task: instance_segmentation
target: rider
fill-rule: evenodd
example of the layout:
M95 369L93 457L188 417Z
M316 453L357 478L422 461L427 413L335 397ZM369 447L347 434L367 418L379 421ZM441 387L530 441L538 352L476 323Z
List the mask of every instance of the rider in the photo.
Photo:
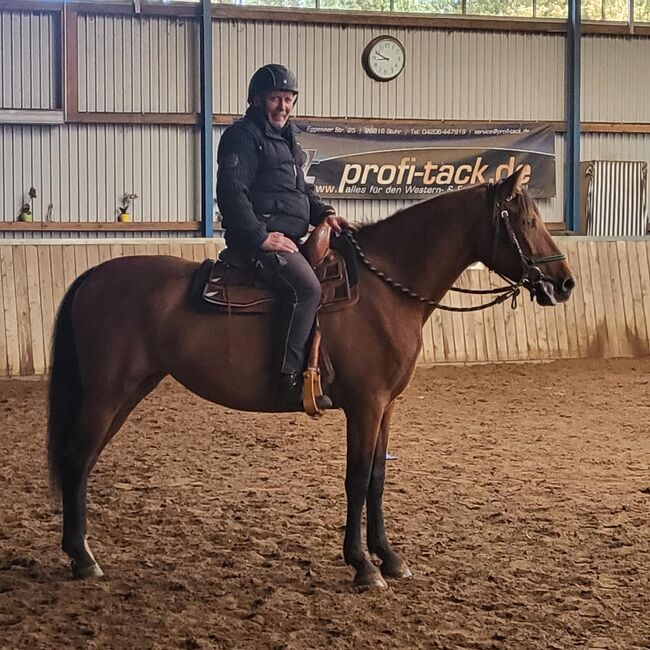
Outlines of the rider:
M305 365L306 349L321 298L321 286L310 265L297 248L299 241L307 232L310 224L317 225L326 220L337 233L348 223L331 207L322 202L305 179L302 168L307 157L296 141L297 130L288 120L298 95L298 84L295 75L283 65L267 64L257 70L250 79L247 98L249 106L244 117L235 122L224 131L218 147L217 199L228 247L242 253L252 260L260 275L270 287L282 295L286 306L281 352L280 385L282 399L290 409L301 408L302 376ZM324 395L319 406L330 409L332 402Z

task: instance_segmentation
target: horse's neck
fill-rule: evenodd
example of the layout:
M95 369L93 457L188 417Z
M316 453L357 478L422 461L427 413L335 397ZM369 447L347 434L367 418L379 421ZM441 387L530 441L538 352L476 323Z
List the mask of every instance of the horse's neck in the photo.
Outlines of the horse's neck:
M375 266L397 282L425 297L437 302L441 299L460 275L475 259L475 243L480 221L475 201L469 201L459 194L454 201L444 201L445 197L417 205L369 228L367 234L362 231L362 246ZM431 311L430 307L422 306L423 311L427 317Z

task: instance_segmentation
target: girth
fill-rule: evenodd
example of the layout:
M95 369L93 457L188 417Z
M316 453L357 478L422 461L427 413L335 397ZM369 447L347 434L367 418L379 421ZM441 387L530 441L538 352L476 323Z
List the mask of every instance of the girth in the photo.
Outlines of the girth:
M257 314L273 312L276 308L277 294L268 288L258 276L252 261L228 249L224 249L220 254L219 259L213 263L207 282L203 288L201 295L202 300L210 304L213 310L219 312ZM301 249L302 254L307 258L320 282L322 290L320 313L339 310L355 304L358 300L358 287L354 252L349 245L347 238L341 237L329 238L330 227L319 226L312 233Z

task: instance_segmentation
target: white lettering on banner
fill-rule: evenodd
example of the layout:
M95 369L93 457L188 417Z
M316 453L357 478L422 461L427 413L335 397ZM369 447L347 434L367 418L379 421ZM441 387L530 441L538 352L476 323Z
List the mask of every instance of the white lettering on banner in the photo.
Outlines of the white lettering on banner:
M368 176L371 171L378 172L379 170L379 166L374 164L368 164L364 166L364 170L361 181L362 184L366 184L368 181Z
M394 180L397 173L397 167L394 165L386 164L381 166L377 174L377 182L381 185L390 185ZM388 172L388 175L385 173Z
M338 190L340 193L344 192L346 186L356 184L360 180L363 167L359 164L346 164L344 168ZM352 176L350 176L350 172L354 172Z
M495 180L500 180L501 178L505 178L511 175L516 171L523 167L524 171L522 178L522 183L526 185L529 181L533 170L529 164L515 166L516 160L515 156L510 156L508 163L500 165L497 167L495 175Z
M369 183L380 186L401 185L413 186L415 179L422 179L423 186L440 185L454 185L459 187L469 184L474 185L508 176L523 165L516 166L516 157L511 156L509 162L498 166L495 178L485 178L490 164L484 163L482 156L478 156L472 165L468 164L462 164L457 166L453 164L437 164L427 160L421 169L415 163L416 157L402 157L398 165L390 164L379 165L371 164L348 163L344 167L338 187L338 193L345 193L349 187L358 183L365 185ZM529 182L532 171L531 165L525 164L524 169L524 183Z

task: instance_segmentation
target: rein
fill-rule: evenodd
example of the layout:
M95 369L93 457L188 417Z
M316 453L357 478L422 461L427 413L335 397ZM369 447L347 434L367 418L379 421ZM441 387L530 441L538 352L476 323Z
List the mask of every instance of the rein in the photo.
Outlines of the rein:
M374 275L390 286L413 299L432 307L451 312L469 312L482 310L504 302L511 298L512 300L511 308L515 310L523 281L512 283L506 278L504 278L511 286L482 290L475 290L452 287L451 290L461 293L476 294L491 294L500 293L497 297L485 304L469 307L455 307L447 306L429 299L410 289L385 274L371 263L361 248L351 229L344 229L343 234L348 237L360 260Z
M534 257L524 253L510 222L509 212L495 199L493 211L495 218L495 233L492 254L492 261L495 259L499 236L499 218L505 226L506 231L511 242L515 247L522 263L523 273L522 279L515 283L501 274L497 273L509 286L492 289L478 290L453 287L449 290L460 293L480 295L493 294L500 294L490 301L480 305L469 307L453 307L444 305L425 297L391 278L372 264L363 251L354 234L352 229L347 228L342 232L350 241L362 263L377 277L393 288L413 299L436 309L452 312L468 312L479 311L502 303L511 298L511 308L515 310L522 286L531 291L531 300L536 288L543 285L544 281L548 279L537 265L546 262L563 261L567 258L562 253L546 256ZM513 197L506 197L507 202Z

